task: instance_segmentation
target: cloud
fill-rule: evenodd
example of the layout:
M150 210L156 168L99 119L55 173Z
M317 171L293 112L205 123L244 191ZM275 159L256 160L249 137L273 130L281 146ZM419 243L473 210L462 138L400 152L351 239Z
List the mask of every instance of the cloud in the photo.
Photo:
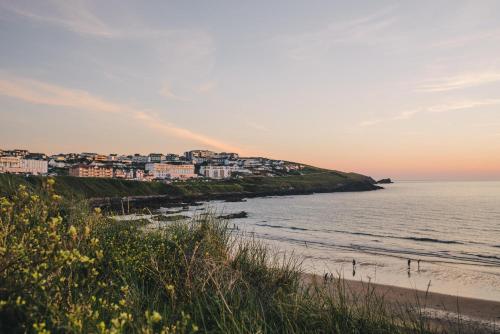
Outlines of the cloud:
M480 100L469 100L455 101L447 103L439 104L427 107L418 108L404 111L397 115L391 117L372 120L364 121L358 125L362 127L367 127L375 125L381 123L391 121L406 120L423 113L428 114L437 113L441 113L453 111L460 110L472 109L481 107L495 105L500 105L500 99L484 99Z
M126 117L133 121L138 120L144 125L151 129L157 130L164 134L174 136L181 139L195 142L216 149L227 151L242 152L239 148L210 137L175 125L165 121L154 115L155 111L142 109L127 105L111 102L82 90L68 88L38 81L36 80L4 75L0 80L0 94L34 104L73 108L90 112L103 112L120 114L120 117Z
M417 88L417 91L424 92L441 92L454 90L468 88L496 82L500 81L500 72L496 71L484 71L486 72L468 73L462 74L454 76L441 78L433 79L423 84Z
M393 24L396 19L390 15L395 8L389 7L374 12L364 16L345 21L338 22L334 22L316 31L309 32L291 35L278 36L274 41L285 45L289 52L290 57L296 59L302 59L324 54L336 44L359 44L374 45L388 38L382 32Z
M184 102L188 101L188 99L181 97L174 93L170 86L167 84L166 83L160 91L160 94L165 97L172 100Z
M492 30L484 31L471 34L463 35L449 39L440 41L431 45L434 47L445 48L453 48L462 47L472 43L488 41L495 41L500 40L500 29L494 29Z
M198 89L197 89L199 93L208 93L214 90L217 86L217 82L215 81L208 81L198 86Z
M261 124L255 122L249 121L245 123L247 124L247 126L255 130L263 132L270 132L270 130L265 126Z
M68 30L84 35L91 35L108 38L117 36L120 33L110 27L93 13L83 1L79 0L51 0L44 4L32 3L28 6L22 6L22 1L13 1L2 3L2 7L16 14L27 18L57 26L62 27Z

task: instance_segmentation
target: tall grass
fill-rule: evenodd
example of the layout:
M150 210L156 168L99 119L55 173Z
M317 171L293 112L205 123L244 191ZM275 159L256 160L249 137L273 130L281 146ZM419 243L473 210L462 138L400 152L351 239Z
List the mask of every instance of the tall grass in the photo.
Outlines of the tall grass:
M118 222L103 216L99 210L92 211L83 203L67 203L53 191L53 181L49 180L43 185L44 192L36 194L22 186L13 194L0 200L0 333L190 333L199 331L213 333L425 333L430 330L422 318L389 312L383 300L370 293L355 302L340 281L333 291L318 285L303 284L299 263L290 258L277 258L258 242L235 237L223 222L210 215L185 223L173 223L162 229L145 229L145 221Z

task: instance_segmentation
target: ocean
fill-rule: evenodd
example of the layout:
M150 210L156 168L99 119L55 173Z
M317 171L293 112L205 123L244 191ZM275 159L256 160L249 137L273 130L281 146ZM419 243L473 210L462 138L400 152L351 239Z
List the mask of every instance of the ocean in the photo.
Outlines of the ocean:
M500 301L500 182L423 182L409 181L385 185L383 190L364 192L335 193L247 199L242 202L230 202L214 201L190 208L192 214L210 210L225 214L246 211L249 217L231 220L230 224L237 232L263 241L278 253L285 253L301 260L303 271L321 274L326 272L352 279L399 286L468 297ZM408 258L411 262L408 271Z

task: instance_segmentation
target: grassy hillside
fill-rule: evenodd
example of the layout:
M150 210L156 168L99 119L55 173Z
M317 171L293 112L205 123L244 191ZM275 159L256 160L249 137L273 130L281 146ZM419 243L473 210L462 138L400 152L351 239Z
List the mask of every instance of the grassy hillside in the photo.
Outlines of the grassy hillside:
M156 182L144 182L114 179L92 178L79 178L67 176L56 176L56 191L67 197L94 198L136 196L168 195L174 197L189 197L193 198L213 195L238 193L243 194L276 194L322 192L352 190L368 190L375 189L368 177L359 174L317 170L312 170L304 175L293 175L273 177L246 177L241 179L216 181L192 180L167 184ZM21 183L31 189L41 189L43 177L26 177L14 175L0 174L0 194L8 194Z
M53 192L52 180L44 185L42 192L33 193L23 186L8 197L0 198L0 333L196 333L428 333L430 325L418 309L402 308L401 313L389 312L383 300L370 294L351 301L341 283L333 295L324 288L302 285L300 266L296 261L273 256L267 249L253 240L241 239L227 228L224 222L207 216L185 223L170 224L162 229L147 230L145 221L117 222L102 215L99 210L92 211L79 201L71 203L64 201Z

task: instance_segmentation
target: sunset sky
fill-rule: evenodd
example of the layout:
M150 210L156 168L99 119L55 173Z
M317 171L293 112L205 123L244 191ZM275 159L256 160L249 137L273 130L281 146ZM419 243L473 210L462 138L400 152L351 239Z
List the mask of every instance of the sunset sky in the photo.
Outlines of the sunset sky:
M189 149L202 148L299 161L323 167L398 179L500 179L500 1L180 1L40 1L0 0L0 149L22 148L49 153L90 151L104 153L182 152Z

